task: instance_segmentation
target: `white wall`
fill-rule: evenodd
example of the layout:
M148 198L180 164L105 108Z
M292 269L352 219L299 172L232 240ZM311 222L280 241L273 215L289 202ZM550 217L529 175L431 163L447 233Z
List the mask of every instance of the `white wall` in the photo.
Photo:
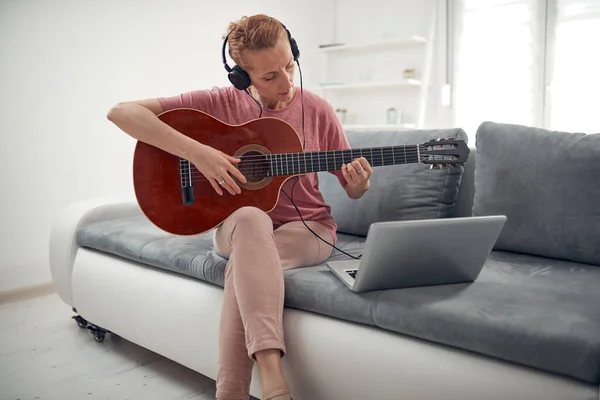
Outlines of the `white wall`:
M335 0L309 0L294 2L275 0L229 1L172 0L168 2L136 0L109 0L98 2L87 0L0 0L0 182L3 194L0 203L0 291L50 281L48 258L48 239L52 222L62 208L74 201L91 197L118 196L133 197L131 166L134 141L104 118L109 108L118 101L174 94L189 90L229 84L220 60L221 36L230 21L244 15L266 13L282 19L299 43L304 83L308 88L320 82L320 55L316 51L318 44L339 40L367 39L381 35L383 31L425 33L422 22L439 0L400 0L394 3L383 0L337 0L338 14L334 16ZM437 95L444 68L442 63L436 67L432 88L434 109L428 122L429 126L447 126L446 111L439 107ZM438 45L436 53L444 54Z
M173 94L194 89L228 84L221 60L221 36L230 21L245 15L267 13L283 21L297 40L300 48L304 84L314 83L315 50L320 37L330 35L333 2L326 0L311 0L300 2L229 0L225 1L173 0L169 1L109 0L98 2L79 0L32 0L4 1L0 3L0 111L0 148L2 196L0 206L0 291L50 281L48 258L48 239L52 221L64 206L79 199L101 196L133 196L131 166L134 141L106 120L106 111L118 101Z

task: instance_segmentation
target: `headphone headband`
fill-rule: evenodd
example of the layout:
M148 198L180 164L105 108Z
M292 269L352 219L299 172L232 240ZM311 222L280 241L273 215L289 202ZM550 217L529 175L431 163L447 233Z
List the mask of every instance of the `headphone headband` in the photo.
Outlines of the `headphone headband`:
M229 37L233 30L226 35L226 36L223 42L222 51L222 61L225 69L228 73L228 78L235 87L240 90L245 90L249 87L251 83L249 75L243 68L238 65L234 65L233 68L229 67L226 58L226 45ZM281 24L285 30L289 41L295 63L299 61L298 60L300 53L296 42L289 31L284 24Z
M226 46L228 39L228 38L233 31L230 31L226 36L223 42L222 51L222 58L223 64L225 68L228 72L231 72L232 70L228 65L227 63L225 49L226 51Z

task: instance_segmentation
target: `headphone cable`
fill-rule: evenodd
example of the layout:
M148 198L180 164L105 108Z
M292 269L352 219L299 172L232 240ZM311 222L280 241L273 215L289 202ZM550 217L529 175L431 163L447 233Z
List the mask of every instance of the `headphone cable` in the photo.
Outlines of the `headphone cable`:
M284 195L290 200L292 204L295 208L301 220L307 229L311 232L319 239L333 248L346 255L352 258L357 260L361 258L362 254L356 257L340 249L333 244L329 242L322 238L308 226L303 218L299 209L293 200L293 194L295 186L299 182L300 177L296 176L296 179L292 186L291 193L291 197L285 192L283 188L281 190ZM304 127L305 125L304 111L303 92L303 88L302 73L300 65L298 60L296 60L298 67L300 75L301 95L302 123L303 143L303 149L305 152L306 144L306 139ZM261 110L262 113L262 107Z
M262 116L262 114L263 110L262 107L258 101L252 96L247 88L243 90L249 95L247 96L249 96L255 101L258 106L260 110L259 118L263 117Z

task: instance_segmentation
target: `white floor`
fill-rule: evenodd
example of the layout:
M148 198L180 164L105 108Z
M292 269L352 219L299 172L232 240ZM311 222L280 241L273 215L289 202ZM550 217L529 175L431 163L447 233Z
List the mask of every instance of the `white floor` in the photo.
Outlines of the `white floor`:
M75 314L60 299L56 293L38 298L0 305L0 400L52 400L87 399L117 400L134 399L155 400L214 399L215 393L214 381L165 358L111 334L107 334L103 343L97 343L87 329L80 329L71 317Z

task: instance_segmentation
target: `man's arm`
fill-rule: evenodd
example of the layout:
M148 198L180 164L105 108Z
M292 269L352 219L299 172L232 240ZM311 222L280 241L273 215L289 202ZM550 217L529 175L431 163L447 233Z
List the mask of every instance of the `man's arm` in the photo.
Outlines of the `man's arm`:
M360 199L370 187L370 177L373 171L368 161L364 157L360 157L347 164L343 165L341 170L329 172L337 177L340 184L346 192L349 198L354 199ZM348 141L340 121L330 105L326 104L327 113L325 113L326 123L326 137L327 143L326 148L329 150L349 150L351 147Z
M172 128L160 120L157 116L163 111L158 99L147 99L145 100L122 102L117 104L108 111L107 118L127 134L136 139L154 146L177 156L187 159L190 151L202 145L196 141Z
M358 199L362 197L370 187L370 180L367 179L367 183L365 187L363 188L353 188L348 185L347 184L345 190L349 198L354 199Z

